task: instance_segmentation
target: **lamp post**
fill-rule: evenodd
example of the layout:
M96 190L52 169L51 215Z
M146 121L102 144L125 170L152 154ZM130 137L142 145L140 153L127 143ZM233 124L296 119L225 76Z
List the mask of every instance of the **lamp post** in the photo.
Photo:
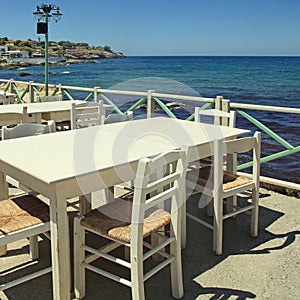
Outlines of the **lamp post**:
M44 34L45 36L45 95L48 96L48 89L49 73L48 69L49 67L48 40L48 23L51 17L53 17L53 18L56 23L60 20L62 15L59 10L61 9L57 6L53 4L49 4L49 5L42 4L42 5L36 7L36 11L33 13L38 23L37 24L37 33L40 34ZM52 13L51 15L51 11L55 11Z

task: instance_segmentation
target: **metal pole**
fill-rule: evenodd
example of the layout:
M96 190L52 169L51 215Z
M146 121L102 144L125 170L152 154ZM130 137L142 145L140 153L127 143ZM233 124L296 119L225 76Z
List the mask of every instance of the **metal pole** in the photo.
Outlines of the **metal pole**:
M47 33L45 33L45 95L48 96L48 84L49 78L48 63L49 59L48 58L48 30L47 28ZM45 21L48 28L48 12L45 12Z

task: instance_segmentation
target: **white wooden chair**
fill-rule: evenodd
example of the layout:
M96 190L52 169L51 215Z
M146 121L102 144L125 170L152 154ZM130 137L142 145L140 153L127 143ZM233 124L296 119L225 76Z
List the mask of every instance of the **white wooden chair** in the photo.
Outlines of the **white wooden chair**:
M3 140L19 138L49 133L55 132L55 124L53 120L49 120L47 125L39 124L28 123L20 124L12 128L8 128L5 126L3 126L1 131ZM6 182L19 189L22 190L22 193L29 193L32 195L36 193L21 183L10 176L6 176ZM37 247L37 236L30 238L30 244L32 248Z
M144 282L170 263L171 272L172 296L178 299L183 297L183 291L181 257L181 205L185 194L184 181L186 165L185 160L185 151L172 151L155 157L151 159L147 158L141 159L138 164L135 182L133 202L116 198L111 202L91 211L84 216L75 217L74 222L74 279L75 295L79 300L86 295L85 280L85 268L130 287L132 292L132 300L144 300ZM95 266L91 262L101 257L131 270L130 278L123 278ZM111 242L102 248L97 250L85 244L86 230L107 239ZM144 273L144 261L158 252L163 256L164 260L151 269ZM123 245L131 250L129 261L107 253ZM161 243L154 248L144 239L152 235L157 236ZM170 224L170 232L166 235L162 228ZM165 202L169 203L170 211L158 207L164 207ZM94 255L85 257L85 251L92 253ZM169 245L170 253L166 252L164 248ZM144 253L145 248L149 249Z
M31 238L36 235L48 232L50 230L49 213L49 209L47 205L32 195L26 195L0 201L0 247L6 247L7 244L27 238L31 241ZM20 277L11 281L0 284L0 291L5 290L17 285L45 274L51 272L52 267L48 267L36 272ZM38 259L38 248L36 243L30 243L30 255L32 260ZM15 268L17 272L19 266L15 266L11 270Z
M42 124L26 123L17 125L17 126L10 128L3 126L1 130L2 134L2 140L12 139L43 134L55 132L55 124L53 120L49 120L47 125ZM21 184L16 180L12 178L9 176L7 176L6 179L7 182L20 189L25 192L31 192L31 190L27 187Z
M103 102L101 101L97 102L93 102L83 101L84 102L79 104L73 103L72 102L71 113L71 129L76 129L103 124L104 115L103 114Z
M223 225L223 221L238 214L251 210L251 235L254 237L258 235L258 221L259 199L260 154L261 134L257 132L251 137L247 137L229 141L217 140L214 143L214 149L213 166L196 169L187 172L187 185L199 192L208 196L213 203L213 225L203 220L191 213L185 214L190 218L207 227L213 230L213 250L218 255L222 255ZM252 178L236 175L234 170L224 170L224 154L227 154L228 159L233 155L240 153L245 153L252 150L253 154L253 159ZM246 191L251 191L252 195L252 201L243 207L236 206L228 213L223 213L223 207L224 199L237 195Z
M114 113L107 116L104 122L104 124L108 124L127 121L133 120L133 112L131 111L127 112L129 113L123 114L118 114Z
M39 96L38 98L38 102L51 102L62 101L63 99L62 100L62 95L54 95L52 96Z
M122 122L129 121L133 120L133 113L134 112L130 111L128 113L122 114L113 113L107 116L104 121L104 124L109 124ZM128 196L130 197L132 196L133 188L133 183L131 182L126 183L128 184L116 185L117 189L118 188L124 189L129 191ZM113 188L112 187L109 191L113 193Z
M195 122L204 122L205 117L207 121L211 121L209 120L212 119L212 123L216 125L222 125L231 127L235 127L236 117L236 112L232 110L229 112L222 111L217 109L209 109L203 110L202 111L200 107L195 107L195 109L194 118Z
M211 123L215 125L220 125L224 126L235 127L236 121L236 112L232 110L229 112L222 111L218 109L209 109L203 110L199 107L195 107L194 118L194 122L207 123ZM197 161L193 162L189 164L189 169L198 169L202 167L206 167L212 164L212 157L207 157ZM213 212L212 201L207 206L207 215L212 216ZM186 230L183 229L183 239L182 243L184 248L186 243L185 238L185 234L184 234ZM236 197L232 197L231 200L233 205L236 205ZM191 194L199 193L196 189ZM187 182L187 185L191 185L191 183ZM233 159L236 161L236 155Z
M235 127L236 119L236 112L232 110L229 112L225 112L218 109L209 109L203 110L199 107L195 107L194 117L194 121L196 122L205 123L209 122L215 125L220 125L224 126ZM199 163L198 165L207 165L211 163L211 159L209 156L208 158L202 159Z

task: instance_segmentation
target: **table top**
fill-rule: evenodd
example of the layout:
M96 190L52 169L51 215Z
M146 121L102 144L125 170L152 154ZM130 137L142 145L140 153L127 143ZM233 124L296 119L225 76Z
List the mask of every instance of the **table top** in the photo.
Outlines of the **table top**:
M48 184L55 183L83 175L136 161L143 157L150 156L179 147L183 145L196 146L212 141L216 138L231 138L250 132L246 130L173 119L158 117L159 118L145 119L85 128L30 137L0 141L0 165L5 164L31 176Z

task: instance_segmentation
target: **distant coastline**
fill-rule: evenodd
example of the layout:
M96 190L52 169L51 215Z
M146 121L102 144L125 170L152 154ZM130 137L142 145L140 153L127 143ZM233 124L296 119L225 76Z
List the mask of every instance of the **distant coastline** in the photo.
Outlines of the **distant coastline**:
M64 66L72 64L73 64L96 63L96 59L105 59L122 58L127 57L124 55L119 55L115 56L102 58L88 58L84 57L80 58L63 58L60 60L49 60L49 65L58 66ZM43 66L45 63L43 59L42 60L30 59L25 59L27 60L10 61L0 62L0 70L3 69L11 70L34 66Z
M121 52L112 50L110 46L91 46L86 43L77 43L66 41L55 42L51 41L49 45L48 53L49 57L49 65L62 66L72 64L93 63L97 59L105 59L120 58L127 57ZM6 37L0 39L0 69L17 69L25 67L44 65L45 56L44 43L39 41L27 40L10 40Z

